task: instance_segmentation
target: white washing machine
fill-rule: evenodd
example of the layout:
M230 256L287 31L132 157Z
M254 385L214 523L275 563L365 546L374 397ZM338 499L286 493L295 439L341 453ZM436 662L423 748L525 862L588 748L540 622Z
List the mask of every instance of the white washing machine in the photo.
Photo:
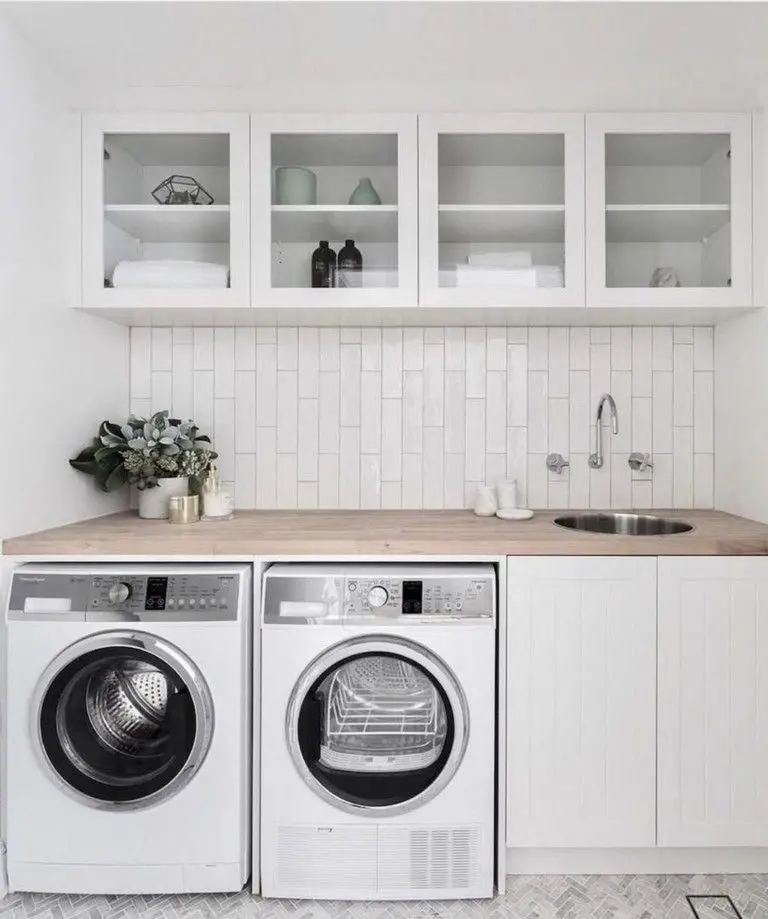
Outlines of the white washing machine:
M9 886L12 890L73 893L166 893L240 890L249 875L251 730L250 725L252 574L249 565L151 565L23 565L13 573L7 616L6 835Z
M265 572L262 598L261 885L265 897L365 899L491 898L494 878L495 650L496 578L492 565L276 564Z

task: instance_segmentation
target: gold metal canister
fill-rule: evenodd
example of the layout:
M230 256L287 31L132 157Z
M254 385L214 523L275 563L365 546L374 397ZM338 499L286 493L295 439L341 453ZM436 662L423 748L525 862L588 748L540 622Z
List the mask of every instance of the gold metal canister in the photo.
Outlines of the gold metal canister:
M177 496L169 498L169 523L178 525L189 524L198 522L200 518L199 509L199 499L197 495L191 495L189 496Z

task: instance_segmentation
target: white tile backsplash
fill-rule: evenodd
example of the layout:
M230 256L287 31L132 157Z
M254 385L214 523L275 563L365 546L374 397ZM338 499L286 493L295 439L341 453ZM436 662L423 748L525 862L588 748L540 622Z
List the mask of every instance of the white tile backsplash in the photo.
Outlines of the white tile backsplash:
M238 507L335 508L459 507L471 503L478 485L515 477L521 500L533 507L711 507L713 503L713 334L709 328L361 328L260 328L131 329L131 409L145 413L164 408L184 417L192 416L216 441L223 480L234 481ZM604 391L612 391L619 409L619 436L604 427L605 467L590 471L586 461L593 448L593 422L597 401ZM655 465L651 473L633 474L626 461L631 451L651 453ZM547 472L544 461L548 451L562 453L571 463L562 477Z

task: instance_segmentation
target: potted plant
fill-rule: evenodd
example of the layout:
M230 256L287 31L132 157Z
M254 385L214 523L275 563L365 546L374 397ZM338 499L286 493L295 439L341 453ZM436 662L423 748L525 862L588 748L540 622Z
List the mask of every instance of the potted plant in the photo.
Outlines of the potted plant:
M145 419L131 415L123 426L105 420L101 423L97 437L70 462L75 469L94 476L99 487L106 492L113 492L127 484L136 486L139 497L139 516L143 518L164 518L168 516L168 499L173 496L188 494L190 478L199 479L204 475L217 455L213 450L210 438L200 434L195 422L169 418L169 411L160 411Z

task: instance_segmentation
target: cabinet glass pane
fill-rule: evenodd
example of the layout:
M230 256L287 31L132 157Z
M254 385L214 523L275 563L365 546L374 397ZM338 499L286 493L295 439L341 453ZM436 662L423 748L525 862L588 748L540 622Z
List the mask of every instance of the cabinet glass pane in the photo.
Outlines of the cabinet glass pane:
M443 134L438 137L439 287L489 287L528 288L564 286L565 246L564 136L559 134Z
M725 287L731 284L731 205L730 136L726 134L622 134L606 134L605 150L606 232L606 286L616 288L659 286L706 287Z
M274 134L271 140L272 186L271 237L272 241L271 284L273 288L308 288L312 286L311 256L321 240L326 240L337 256L347 240L352 240L362 256L362 272L337 272L334 286L374 288L398 287L398 139L396 134L314 134Z
M133 134L106 134L104 138L104 285L119 288L225 288L229 286L230 248L230 146L228 134Z

